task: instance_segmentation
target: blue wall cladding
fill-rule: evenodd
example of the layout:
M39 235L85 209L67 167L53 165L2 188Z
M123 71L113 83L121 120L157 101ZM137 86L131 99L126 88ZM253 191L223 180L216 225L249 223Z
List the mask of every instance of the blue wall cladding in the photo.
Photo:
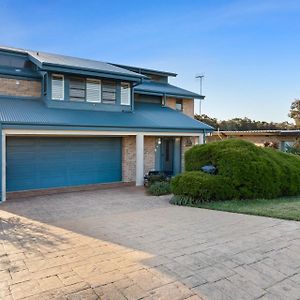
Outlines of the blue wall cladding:
M7 144L7 191L14 191L49 188L113 182L117 182L122 180L121 175L122 170L121 157L121 138L95 138L43 137L8 137Z

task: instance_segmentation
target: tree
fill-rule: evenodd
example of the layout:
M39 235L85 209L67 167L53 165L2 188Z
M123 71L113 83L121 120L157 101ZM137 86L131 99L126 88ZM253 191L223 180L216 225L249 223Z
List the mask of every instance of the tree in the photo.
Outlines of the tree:
M215 118L210 117L204 114L200 115L195 115L195 119L205 123L211 126L216 130L231 131L257 130L282 130L295 129L294 125L290 123L285 121L280 123L261 121L252 120L246 117L242 118L235 118L227 120L219 120Z
M289 117L294 119L296 124L296 126L300 126L300 99L296 99L292 102L291 106L289 115L288 115Z
M203 114L201 115L196 115L194 116L196 120L203 122L206 124L215 128L216 131L219 126L218 123L218 121L216 118L212 118L206 115L207 114Z

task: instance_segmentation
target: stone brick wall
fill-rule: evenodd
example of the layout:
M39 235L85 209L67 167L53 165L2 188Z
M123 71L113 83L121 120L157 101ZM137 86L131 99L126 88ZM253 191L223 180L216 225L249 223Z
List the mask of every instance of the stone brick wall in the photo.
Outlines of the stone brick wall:
M183 112L187 115L193 118L194 118L194 100L190 99L183 99Z
M145 136L144 139L144 172L145 174L149 172L150 171L155 169L155 144L156 138L151 136Z
M14 79L10 78L0 77L0 95L17 96L36 97L40 97L41 95L41 82L39 81L34 80Z
M190 99L182 99L183 105L183 113L193 118L194 116L194 100ZM169 98L169 96L166 100L166 106L167 106L173 109L176 109L176 99L174 98Z
M136 165L136 140L135 136L126 136L122 138L122 176L123 182L130 182L135 181L136 175L135 169Z
M167 97L166 102L166 106L172 108L172 109L176 109L176 100L175 98L171 98Z
M185 171L185 166L184 155L187 150L188 150L197 143L197 137L182 137L181 144L181 168L182 172ZM190 143L191 141L191 145Z
M131 182L135 181L136 177L136 136L127 136L122 138L122 174L123 182ZM147 173L155 168L155 143L156 137L144 136L144 173Z

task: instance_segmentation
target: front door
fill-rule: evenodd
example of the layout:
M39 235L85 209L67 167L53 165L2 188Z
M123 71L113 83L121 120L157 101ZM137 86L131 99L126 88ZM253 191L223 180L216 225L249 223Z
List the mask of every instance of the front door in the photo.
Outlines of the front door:
M162 171L173 173L174 169L174 138L163 138L162 141L162 151L161 155L162 159Z

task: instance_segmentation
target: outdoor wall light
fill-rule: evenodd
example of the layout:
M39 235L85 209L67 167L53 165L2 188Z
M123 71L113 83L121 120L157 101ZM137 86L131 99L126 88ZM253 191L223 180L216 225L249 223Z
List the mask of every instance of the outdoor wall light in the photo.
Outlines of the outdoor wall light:
M185 144L185 147L191 147L193 145L192 140L189 136L188 138L186 138L185 142L184 146Z

